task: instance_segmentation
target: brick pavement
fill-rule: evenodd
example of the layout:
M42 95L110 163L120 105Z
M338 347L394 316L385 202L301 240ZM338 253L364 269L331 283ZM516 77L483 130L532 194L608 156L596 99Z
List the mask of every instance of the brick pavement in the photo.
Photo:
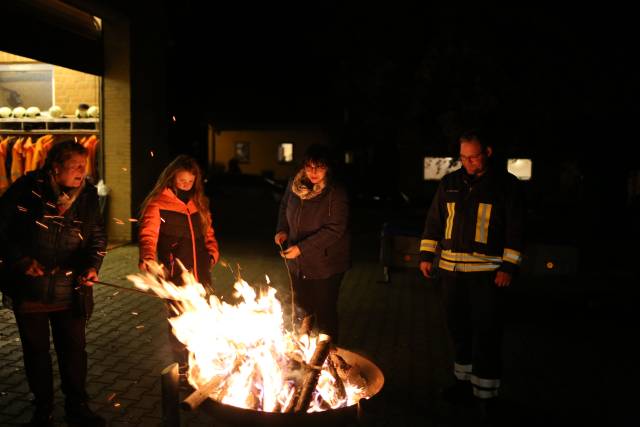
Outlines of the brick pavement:
M507 425L569 425L596 420L619 421L609 425L635 425L626 422L636 417L627 409L632 402L627 379L637 382L637 353L626 348L632 328L627 320L632 311L621 310L615 294L586 295L578 291L559 296L549 285L539 284L539 289L523 287L511 295L512 306L505 334L505 370L503 380L503 395L509 404ZM450 347L446 337L437 286L426 285L415 270L396 271L390 284L380 283L381 269L372 257L360 257L345 277L339 303L341 322L341 346L359 352L373 360L384 371L386 382L383 391L368 406L375 426L452 425L476 425L473 411L443 406L436 398L436 390L451 381L449 371ZM89 388L93 406L113 426L159 426L161 421L159 372L171 362L164 308L160 300L96 285L96 310L88 326ZM28 419L31 410L30 398L23 371L20 344L12 314L3 308L0 313L0 425L15 425ZM243 275L249 283L263 282L267 272L283 301L288 301L288 282L282 261L269 244L245 244L229 242L223 246L223 257L233 266L240 264ZM137 246L129 245L110 250L100 275L102 280L127 286L126 274L136 271ZM228 270L218 265L212 273L218 295L229 295L232 278ZM182 413L182 425L187 426L213 425L207 415ZM63 425L61 393L58 388L55 417L59 425Z

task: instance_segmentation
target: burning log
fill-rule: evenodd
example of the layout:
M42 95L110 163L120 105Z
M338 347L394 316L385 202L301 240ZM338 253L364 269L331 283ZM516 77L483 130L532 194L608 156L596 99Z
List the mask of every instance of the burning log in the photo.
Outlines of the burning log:
M312 315L306 315L302 320L299 330L299 334L302 335L306 334L309 335L312 329L314 319Z
M300 390L300 394L297 400L295 407L294 412L306 412L311 402L312 393L315 389L324 363L329 353L331 341L330 337L327 335L321 334L317 343L316 348L309 362L309 369L305 374L302 386Z
M212 394L232 375L239 370L245 360L244 357L237 357L232 368L228 375L223 376L221 375L215 376L208 382L194 391L194 392L182 401L181 408L187 411L193 411Z
M347 396L343 381L339 375L336 366L334 362L334 357L331 357L336 353L332 351L327 359L328 363L329 372L335 381L335 385L336 395L337 399L342 400L346 399Z
M331 363L337 368L336 370L338 375L341 379L343 383L346 382L362 388L366 387L367 383L363 377L360 372L360 368L357 364L351 365L344 360L341 356L334 352L330 354L329 358Z
M294 386L292 395L287 404L282 412L286 413L290 413L294 410L300 394L300 390L299 388Z

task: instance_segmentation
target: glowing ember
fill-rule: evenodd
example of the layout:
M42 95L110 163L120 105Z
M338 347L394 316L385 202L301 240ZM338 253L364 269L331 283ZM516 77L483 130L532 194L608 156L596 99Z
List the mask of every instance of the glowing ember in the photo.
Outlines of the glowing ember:
M189 349L189 382L196 389L213 387L209 397L226 404L244 408L273 412L284 412L301 388L305 374L315 368L309 364L319 341L328 337L297 336L294 332L285 330L282 307L276 296L276 289L268 286L258 292L240 277L234 285L235 295L239 302L235 305L222 301L215 295L208 295L203 286L195 281L191 274L183 272L184 286L177 286L163 279L161 266L155 263L149 263L149 272L128 276L135 286L146 291L151 290L161 297L176 300L172 305L175 316L168 319L175 335ZM315 390L312 390L308 413L354 405L365 394L365 384L352 385L347 378L337 378L337 371L327 357L323 362Z

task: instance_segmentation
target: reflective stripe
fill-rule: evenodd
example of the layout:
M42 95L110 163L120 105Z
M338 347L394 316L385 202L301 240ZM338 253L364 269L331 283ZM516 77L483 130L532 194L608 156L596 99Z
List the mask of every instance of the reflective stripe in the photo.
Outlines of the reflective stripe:
M454 217L455 213L455 202L448 202L447 205L448 216L447 217L445 232L445 239L451 239L453 224Z
M465 253L454 252L450 250L443 250L441 257L451 262L485 262L502 263L502 258L498 256L491 256L475 252L471 254Z
M437 245L437 241L433 240L423 239L420 244L420 252L424 251L431 252L435 253Z
M439 263L439 267L445 270L453 272L457 271L462 272L473 272L492 271L496 270L500 268L501 264L488 263L476 264L459 263L451 262L441 259Z
M477 217L476 228L475 241L486 244L488 240L488 231L490 220L492 206L491 204L479 203Z
M497 388L501 387L500 386L500 379L488 379L480 378L474 375L472 375L471 379L471 383L476 386L488 389Z
M462 365L455 363L454 364L454 373L457 379L460 380L469 380L471 376L472 369L472 365L471 364L467 365Z
M506 248L504 249L503 258L504 260L517 265L521 265L520 264L522 260L522 256L521 252L512 249Z
M484 399L494 398L498 396L498 390L496 389L486 390L473 387L473 392L474 396L479 398Z

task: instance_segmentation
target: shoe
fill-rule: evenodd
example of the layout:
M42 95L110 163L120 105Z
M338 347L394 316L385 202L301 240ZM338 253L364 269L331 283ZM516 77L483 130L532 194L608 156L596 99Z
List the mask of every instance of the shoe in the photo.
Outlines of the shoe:
M477 409L478 415L481 421L486 425L496 425L500 421L501 407L500 401L498 397L488 398L483 399L475 397L475 401L476 401L475 405Z
M48 409L46 410L36 409L30 421L26 423L21 424L21 426L26 427L52 427L54 426L52 410Z
M91 410L86 402L70 405L65 405L65 412L66 414L65 419L70 426L95 427L104 427L106 423L105 419L95 413Z
M442 399L447 402L451 404L469 405L470 407L473 403L474 399L472 386L470 381L463 381L457 380L455 384L443 390L441 394Z

